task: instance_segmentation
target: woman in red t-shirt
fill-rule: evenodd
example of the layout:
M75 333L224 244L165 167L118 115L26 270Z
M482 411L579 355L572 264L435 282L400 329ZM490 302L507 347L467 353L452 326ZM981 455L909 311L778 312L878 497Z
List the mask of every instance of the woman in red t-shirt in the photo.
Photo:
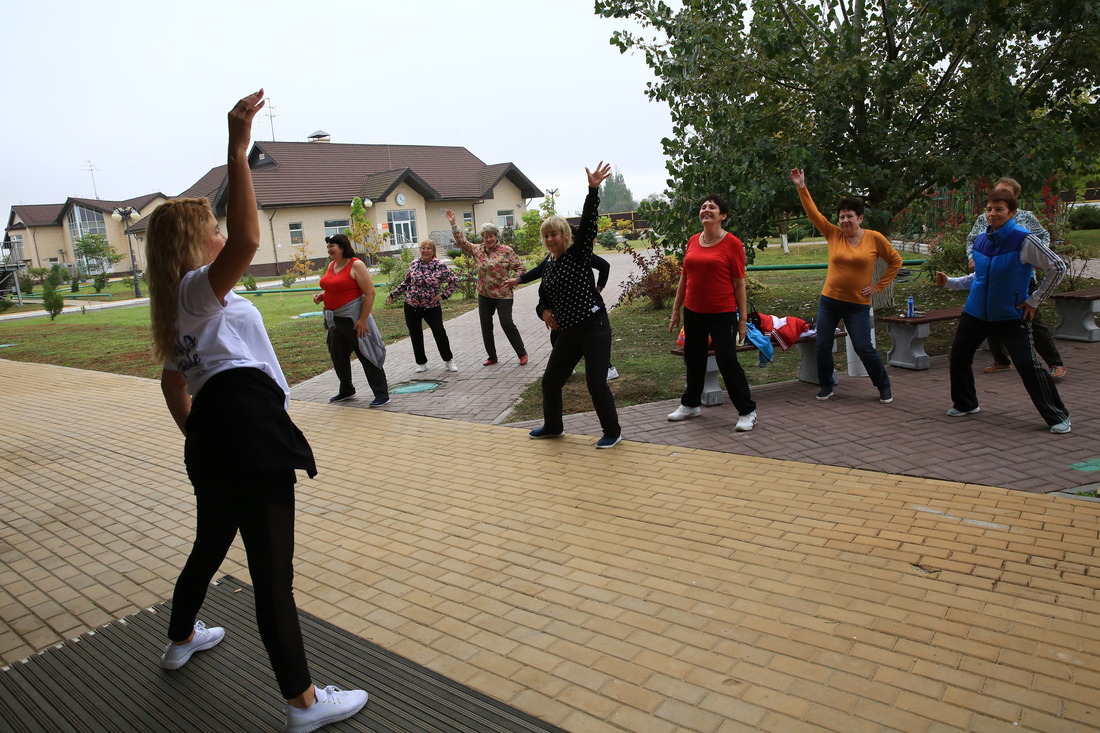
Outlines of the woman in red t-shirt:
M699 416L708 355L707 341L709 336L718 366L731 399L739 414L735 431L751 431L757 422L756 405L752 399L746 375L737 358L734 328L742 342L746 335L746 319L737 315L746 313L745 257L743 245L737 237L723 230L722 224L728 217L728 205L720 196L711 194L704 198L699 204L699 217L704 231L689 238L669 327L669 333L675 333L679 326L683 306L684 354L687 383L678 408L667 417L671 422Z
M343 234L326 237L327 251L332 261L319 283L323 291L314 295L314 302L318 304L323 302L326 314L327 343L334 369L339 380L339 392L329 402L339 402L351 398L356 392L351 377L350 356L354 353L360 361L374 396L369 407L381 407L389 402L388 384L384 370L369 359L359 347L359 340L367 334L369 327L368 322L375 298L375 289L367 266L354 255L354 250L347 236Z

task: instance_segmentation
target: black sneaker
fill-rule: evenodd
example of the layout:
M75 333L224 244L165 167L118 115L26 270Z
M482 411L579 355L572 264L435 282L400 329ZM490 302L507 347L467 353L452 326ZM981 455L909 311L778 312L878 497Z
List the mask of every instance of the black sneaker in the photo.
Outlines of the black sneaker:
M833 388L831 385L822 387L819 392L816 396L816 399L822 401L830 399L833 395Z
M892 393L890 387L885 387L879 388L879 401L884 404L887 404L893 401Z
M353 390L349 392L341 392L331 398L330 399L330 403L334 403L343 401L347 400L351 398L357 393Z
M370 408L375 408L383 406L390 402L390 398L388 397L379 397L374 399L370 404Z

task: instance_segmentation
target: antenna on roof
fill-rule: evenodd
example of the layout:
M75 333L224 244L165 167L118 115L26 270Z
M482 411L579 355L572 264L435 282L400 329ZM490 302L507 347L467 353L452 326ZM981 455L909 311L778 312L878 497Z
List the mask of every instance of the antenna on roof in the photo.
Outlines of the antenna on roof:
M98 200L98 194L95 182L94 176L94 172L98 170L94 167L94 163L89 160L85 160L86 166L83 170L87 170L91 174L91 178L93 186L94 197Z
M265 114L269 119L269 123L271 128L271 139L273 143L275 140L275 136L273 122L274 117L279 116L275 112L276 108L269 96L265 101L267 110Z

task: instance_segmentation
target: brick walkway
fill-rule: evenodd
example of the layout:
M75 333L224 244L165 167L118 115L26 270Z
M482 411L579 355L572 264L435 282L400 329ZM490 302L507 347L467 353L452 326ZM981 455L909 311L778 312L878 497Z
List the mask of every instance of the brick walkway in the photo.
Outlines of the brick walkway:
M650 443L625 442L613 451L593 451L589 437L535 442L513 428L295 401L293 415L315 447L322 474L299 486L297 598L304 610L467 684L577 733L630 732L1035 730L1093 731L1100 720L1100 620L1096 595L1100 504L999 488ZM165 411L156 381L0 360L6 422L0 477L0 656L7 664L167 597L193 537L193 501L181 467L182 440ZM241 549L235 547L221 570L247 579ZM1059 439L1037 431L1018 434L1016 445ZM774 423L773 395L761 395L762 411ZM86 421L68 422L76 394Z
M496 426L523 387L542 373L548 346L528 287L515 308L533 363L484 368L476 313L447 323L462 372L414 374L407 342L390 347L391 384L426 376L446 381L435 393L396 398L384 411L323 405L336 388L330 374L295 388L294 417L315 447L322 475L299 485L297 598L303 610L576 733L632 732L1037 730L1090 732L1100 727L1099 503L1038 493L1100 480L1095 435L1096 345L1059 342L1070 373L1059 387L1073 414L1073 434L1055 437L1042 428L1013 372L977 376L984 412L968 419L946 418L946 365L939 359L925 373L893 369L895 403L878 405L866 380L843 377L835 400L817 404L810 385L777 384L755 390L762 422L751 434L734 434L730 406L706 409L703 417L674 425L663 418L676 402L625 408L621 414L627 440L613 451L593 451L590 436L533 442L514 427ZM0 660L6 665L168 597L193 539L193 499L182 468L182 445L154 381L0 360L6 423L0 472ZM566 417L569 433L598 434L591 414ZM248 579L238 542L221 571ZM67 422L78 394L83 422ZM611 280L616 285L630 262L621 259Z
M445 322L459 372L446 372L429 331L424 334L429 370L423 373L417 373L409 339L388 346L385 369L391 389L402 384L430 380L441 382L439 389L421 393L394 395L385 410L481 423L492 423L502 420L525 388L542 376L550 350L548 331L536 314L537 284L516 290L513 316L531 360L521 367L496 319L495 333L499 364L488 367L481 366L486 356L481 336L479 316L476 309ZM292 398L325 404L338 390L339 384L332 370L292 387ZM612 305L617 302L623 281L634 268L632 260L624 254L601 254L613 265L603 296L606 303ZM353 363L353 377L357 385L357 397L340 405L366 408L372 398L361 368Z

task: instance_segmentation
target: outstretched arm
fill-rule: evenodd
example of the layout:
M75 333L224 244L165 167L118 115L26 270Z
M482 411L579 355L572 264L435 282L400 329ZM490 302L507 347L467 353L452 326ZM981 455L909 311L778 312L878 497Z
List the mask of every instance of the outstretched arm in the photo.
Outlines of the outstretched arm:
M247 156L252 124L257 113L264 105L262 89L240 100L229 113L229 143L227 161L227 237L224 247L210 266L209 277L212 289L218 300L224 302L225 297L244 274L256 253L259 245L259 225L255 194Z
M805 184L805 175L803 169L792 169L789 174L792 182L796 186L802 205L807 216L817 229L828 238L831 235L839 234L840 228L828 221L820 212L813 201Z
M466 238L462 229L457 226L454 212L448 208L444 214L450 225L456 244L463 252L469 256L475 256L471 246Z
M597 232L597 224L599 201L599 185L610 176L610 165L601 161L594 172L586 168L589 191L583 206L581 220L578 226L573 247L579 247L578 254L584 255L586 250L589 256L592 251Z

